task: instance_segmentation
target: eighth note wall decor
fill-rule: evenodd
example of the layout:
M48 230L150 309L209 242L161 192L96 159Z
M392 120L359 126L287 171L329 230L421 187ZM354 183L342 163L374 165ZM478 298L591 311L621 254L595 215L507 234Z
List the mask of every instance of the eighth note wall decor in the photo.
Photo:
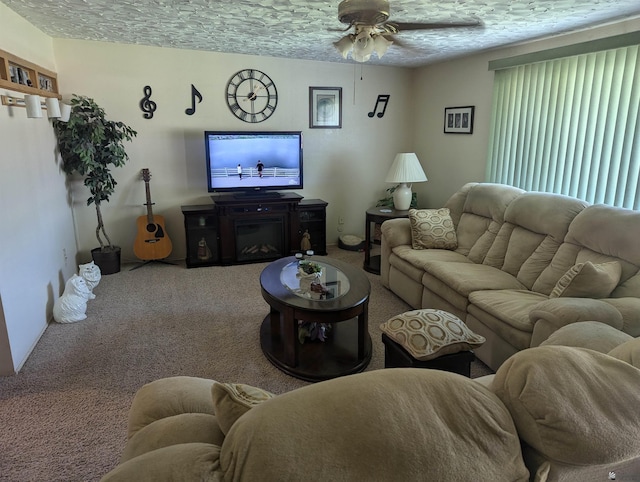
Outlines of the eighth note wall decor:
M390 97L390 95L386 94L380 94L377 98L376 102L372 111L368 113L368 117L373 118L375 114L378 118L382 118L386 111ZM379 104L382 104L382 108L381 111L376 113Z

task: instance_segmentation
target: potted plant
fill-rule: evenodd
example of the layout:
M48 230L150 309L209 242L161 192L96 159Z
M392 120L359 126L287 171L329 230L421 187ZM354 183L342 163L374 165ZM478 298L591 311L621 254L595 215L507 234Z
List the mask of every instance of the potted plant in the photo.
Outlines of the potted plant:
M110 274L120 271L120 247L113 244L105 229L101 209L101 202L108 202L117 184L111 173L111 168L123 166L128 159L124 146L124 141L130 141L138 134L135 130L121 122L107 120L104 110L90 97L74 95L71 101L71 114L67 122L56 120L53 123L64 172L70 175L76 173L84 177L84 184L89 190L91 195L87 200L87 205L95 204L97 219L96 236L101 247L91 250L93 261L100 267L102 274Z

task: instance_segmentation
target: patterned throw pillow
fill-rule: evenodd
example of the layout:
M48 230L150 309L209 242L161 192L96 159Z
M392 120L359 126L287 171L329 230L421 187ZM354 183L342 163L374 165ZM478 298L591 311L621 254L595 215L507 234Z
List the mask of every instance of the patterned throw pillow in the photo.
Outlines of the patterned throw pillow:
M221 430L226 435L231 427L238 418L255 406L265 401L274 397L275 395L267 391L249 385L241 384L223 383L215 382L212 388L212 394L216 417Z
M446 311L431 309L409 311L391 318L380 326L382 331L406 350L416 359L420 361L427 361L443 355L470 350L481 345L485 342L485 338L473 332L457 317Z
M409 210L409 216L412 238L412 245L413 249L427 249L432 248L453 250L457 248L457 239L452 219L451 220L449 208L442 208L438 209L413 209Z
M621 265L616 261L598 264L588 261L584 263L578 263L571 268L560 278L550 294L550 298L565 297L607 298L615 288L620 280L621 274Z

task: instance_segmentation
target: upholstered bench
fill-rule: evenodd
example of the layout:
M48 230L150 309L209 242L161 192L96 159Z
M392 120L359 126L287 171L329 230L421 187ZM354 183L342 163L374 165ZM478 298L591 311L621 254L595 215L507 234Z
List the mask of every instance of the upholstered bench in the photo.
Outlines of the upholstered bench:
M396 316L381 324L382 340L385 347L385 368L410 367L435 369L453 372L470 377L470 364L475 358L472 349L481 345L486 341L483 337L473 332L456 316L446 311L431 309L420 309L406 312Z

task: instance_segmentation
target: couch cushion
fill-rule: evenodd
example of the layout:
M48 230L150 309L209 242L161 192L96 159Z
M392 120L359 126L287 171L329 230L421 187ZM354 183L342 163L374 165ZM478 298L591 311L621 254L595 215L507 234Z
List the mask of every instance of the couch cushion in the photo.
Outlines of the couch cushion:
M478 473L486 480L528 481L528 473L522 460L519 440L509 413L495 395L478 383L459 375L443 371L412 368L395 368L366 372L325 381L285 393L250 410L233 425L222 446L220 464L225 480L269 481L298 480L348 481L471 480Z
M451 215L455 225L458 244L457 251L467 256L475 263L482 263L498 232L504 220L504 214L508 205L524 191L518 188L501 184L485 183L478 183L471 185L466 185L457 193L452 196L445 206L451 208ZM461 208L462 194L464 193L464 201Z
M584 321L569 324L560 328L549 336L540 346L553 345L568 346L586 348L603 353L608 353L614 348L627 341L634 338L629 335L607 324L596 321Z
M466 263L442 262L437 261L428 264L421 283L429 290L448 302L454 307L462 312L466 312L470 293L483 289L500 289L504 288L523 289L523 285L512 276L500 270L482 264Z
M640 338L632 338L609 351L608 355L630 364L640 369Z
M224 440L225 435L220 428L217 418L213 415L201 413L184 413L160 419L146 426L134 434L128 441L121 457L121 463L157 449L174 445L189 443L203 443L221 446Z
M529 289L533 287L537 279L549 264L563 241L571 222L578 213L584 209L587 203L570 197L549 193L529 192L521 195L510 204L505 213L505 221L484 262L507 272L514 276Z
M426 361L448 354L471 350L483 344L486 340L472 331L456 316L445 311L432 309L422 309L409 311L393 317L380 325L380 329L409 352L414 358L420 361Z
M595 263L614 260L620 261L622 269L621 282L611 295L614 297L632 296L640 298L640 283L635 279L629 287L626 283L637 275L640 264L640 251L637 247L640 236L640 211L620 208L598 204L589 207L584 210L574 219L567 234L565 241L580 248L575 260L572 264L589 260Z
M255 406L274 397L275 395L267 391L249 385L228 383L221 383L215 382L211 391L217 419L223 433L226 435L231 427L238 418Z
M413 249L455 249L457 245L456 235L452 220L450 216L448 207L438 209L409 209L409 217L411 228Z
M215 382L214 380L185 376L177 376L159 379L151 382L140 388L134 398L129 412L128 427L128 438L132 437L137 431L157 420L185 413L207 413L211 415L215 415L211 394L211 388Z
M481 290L470 293L468 311L475 317L503 339L508 341L514 347L521 350L529 347L533 330L533 324L529 317L530 310L539 303L547 299L545 295L525 290Z
M542 346L522 351L509 358L497 371L492 384L492 389L509 409L522 440L550 459L569 464L582 465L592 465L613 463L640 456L640 412L637 408L640 402L640 370L610 356L586 349L560 346Z
M595 264L589 261L576 264L562 276L548 297L564 297L605 298L609 296L620 280L621 270L620 262L614 261L600 264Z

